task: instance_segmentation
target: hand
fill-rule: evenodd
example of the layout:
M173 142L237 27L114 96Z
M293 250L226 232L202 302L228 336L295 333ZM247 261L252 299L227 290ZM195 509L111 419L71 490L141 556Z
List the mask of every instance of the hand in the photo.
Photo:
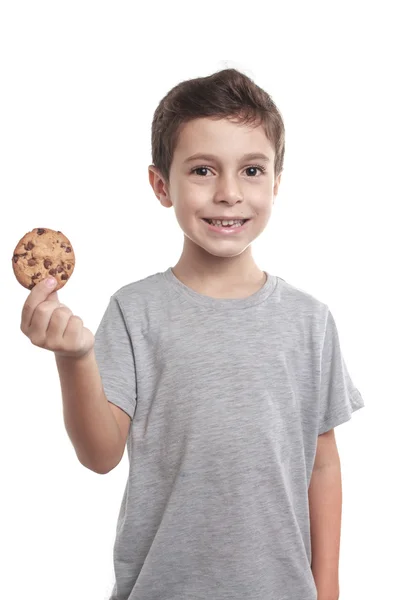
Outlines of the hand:
M84 327L82 319L74 315L70 309L59 302L57 292L51 292L55 285L48 287L45 279L34 287L28 296L22 309L21 326L21 331L30 339L31 343L39 347L52 351L58 356L74 358L80 358L87 354L94 347L94 337L90 330Z

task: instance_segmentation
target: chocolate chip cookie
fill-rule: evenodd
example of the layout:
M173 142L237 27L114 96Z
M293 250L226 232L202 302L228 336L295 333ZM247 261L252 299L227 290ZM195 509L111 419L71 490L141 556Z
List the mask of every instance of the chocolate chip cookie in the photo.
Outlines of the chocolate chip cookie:
M30 290L38 283L49 276L53 276L57 280L57 284L53 291L57 291L64 286L71 276L73 272L75 264L75 255L71 244L67 237L59 231L55 231L51 229L37 228L24 235L18 243L14 251L12 262L14 273L19 283L26 288Z

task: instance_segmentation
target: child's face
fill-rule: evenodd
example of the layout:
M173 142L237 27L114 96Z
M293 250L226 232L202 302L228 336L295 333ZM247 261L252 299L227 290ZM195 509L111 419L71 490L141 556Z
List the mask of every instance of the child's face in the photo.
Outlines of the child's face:
M242 125L223 119L218 121L207 118L200 118L183 125L174 154L170 172L170 183L169 188L155 170L151 166L149 175L151 184L162 205L168 207L174 207L177 220L186 237L193 243L215 256L222 257L232 257L242 253L261 233L267 225L280 181L280 175L275 181L274 174L274 149L267 137L262 126L256 128ZM218 217L250 219L242 230L232 234L225 234L211 230L203 218L218 218ZM261 158L243 159L243 155L250 153L261 153L269 157L269 161ZM197 153L215 155L216 159L202 158L188 161L189 157ZM255 165L259 165L265 169L264 173Z

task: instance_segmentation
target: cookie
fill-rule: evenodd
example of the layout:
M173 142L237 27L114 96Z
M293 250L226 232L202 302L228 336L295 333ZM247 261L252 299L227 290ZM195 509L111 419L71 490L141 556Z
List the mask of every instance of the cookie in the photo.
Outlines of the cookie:
M55 231L51 229L37 228L24 235L18 243L14 251L12 259L12 264L15 276L19 283L24 287L30 290L38 283L49 276L53 276L57 280L57 284L53 291L61 289L66 283L72 275L75 265L75 255L71 244L67 237L59 231Z

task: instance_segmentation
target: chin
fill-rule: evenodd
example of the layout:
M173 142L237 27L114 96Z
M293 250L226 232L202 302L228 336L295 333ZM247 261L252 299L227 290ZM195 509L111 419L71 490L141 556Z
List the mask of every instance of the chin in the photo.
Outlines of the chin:
M242 247L240 250L234 251L230 251L226 250L225 252L211 249L204 249L211 255L220 258L233 258L233 257L241 255L248 247L249 246L244 246L246 247Z
M218 258L232 258L240 255L248 248L250 244L231 244L231 247L225 246L221 243L221 247L214 247L211 245L198 242L199 241L192 240L196 245L204 250L208 254L214 256Z

